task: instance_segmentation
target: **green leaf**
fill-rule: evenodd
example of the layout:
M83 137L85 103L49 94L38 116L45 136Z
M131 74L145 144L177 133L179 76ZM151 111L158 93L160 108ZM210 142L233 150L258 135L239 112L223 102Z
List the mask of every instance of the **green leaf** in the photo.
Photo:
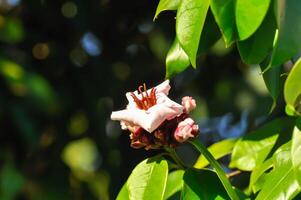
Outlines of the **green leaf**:
M245 136L235 144L232 155L231 161L229 166L232 168L237 168L242 170L249 171L253 170L257 165L262 163L266 158L272 149L275 144L278 137L280 133L282 133L285 129L293 124L293 120L289 118L281 118L275 120L252 132Z
M265 64L262 64L260 65L265 84L273 100L273 104L271 108L271 111L275 108L276 104L280 91L282 83L281 78L281 76L282 68L279 66L271 68L270 68L266 71L265 72L266 66Z
M278 34L278 38L275 45L273 54L272 59L271 66L276 66L281 64L290 59L295 55L301 50L301 36L300 38L301 32L301 0L291 0L287 1L279 0L275 0L276 5L275 8L277 22L279 31Z
M176 170L178 171L174 171L170 173L169 174L167 179L166 188L164 194L164 199L167 199L173 195L177 192L181 190L183 186L183 180L184 170Z
M211 0L211 2L210 6L215 19L222 33L224 41L225 41L227 47L229 47L237 38L237 30L235 20L235 9L234 11L235 5L235 0Z
M238 35L240 39L240 40L244 40L251 36L258 28L262 22L268 10L270 4L270 0L236 0L235 12L235 16L237 28Z
M251 174L250 179L249 190L251 191L252 189L255 194L258 190L258 186L257 182L264 176L265 176L265 172L269 169L273 167L273 161L271 157L270 159L268 159L261 164L255 167ZM260 181L261 183L258 185L262 185L262 181L262 180Z
M221 141L214 144L209 147L208 148L209 152L212 154L215 159L218 159L223 157L231 153L234 146L237 140L238 139L228 139ZM194 167L200 169L207 166L209 163L202 153L201 154L194 165Z
M245 63L250 64L258 64L264 60L264 59L272 49L273 45L274 37L276 29L276 23L272 7L268 13L261 25L258 29L251 37L246 40L237 42L239 52L242 59Z
M210 2L210 0L182 0L177 11L176 30L178 40L184 50L189 57L191 63L193 67L196 67L196 58L201 34L206 17Z
M179 73L185 70L190 64L188 55L185 52L182 48L177 39L176 37L167 55L166 60L166 78L170 78Z
M126 184L126 182L122 187L119 193L118 194L117 198L115 199L118 200L129 200L129 194Z
M126 186L128 191L129 199L132 200L142 199L149 200L156 199L160 200L163 199L165 189L167 180L168 172L168 165L166 160L163 160L158 157L153 157L155 158L150 158L143 161L137 165L131 174L127 181Z
M185 173L183 178L184 182L184 185L181 196L181 199L186 200L218 200L229 199L229 197L226 192L226 191L223 186L216 173L210 170L198 170L188 169Z
M301 189L295 177L294 168L292 164L291 149L291 142L284 145L277 150L273 157L274 163L274 170L268 175L266 180L262 188L256 199L257 200L270 200L287 199L291 199L299 193Z
M292 143L292 147L291 151L292 163L294 168L295 174L300 186L301 186L301 119L300 117L297 121L297 127L296 125L293 132Z
M227 193L232 200L238 200L239 198L236 192L233 188L230 182L223 169L220 165L214 158L212 155L202 143L197 139L194 140L190 141L189 141L199 152L203 154L212 166L216 171L217 175L225 189Z
M284 97L288 107L289 107L290 110L295 111L295 114L300 115L301 115L301 84L300 80L301 68L301 57L295 64L288 76L285 82L284 89Z
M158 4L154 18L154 20L156 19L161 12L168 10L177 10L178 7L180 3L180 0L160 0L159 4Z
M205 22L202 32L199 44L198 51L198 55L199 55L203 53L207 53L210 48L221 38L221 36L218 25L217 24L211 11L209 9L208 12Z

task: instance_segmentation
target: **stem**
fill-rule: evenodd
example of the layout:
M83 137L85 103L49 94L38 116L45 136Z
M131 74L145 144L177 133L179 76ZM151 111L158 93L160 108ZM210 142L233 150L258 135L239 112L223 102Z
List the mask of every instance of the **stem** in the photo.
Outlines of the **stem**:
M212 155L207 149L199 140L196 139L192 141L189 141L199 152L203 154L208 161L214 168L218 176L227 192L229 196L232 200L239 200L239 198L236 193L231 184L224 171L220 165Z
M170 156L176 163L179 167L183 169L185 168L185 164L183 162L179 157L176 152L175 149L171 148L165 148L167 152L168 151Z

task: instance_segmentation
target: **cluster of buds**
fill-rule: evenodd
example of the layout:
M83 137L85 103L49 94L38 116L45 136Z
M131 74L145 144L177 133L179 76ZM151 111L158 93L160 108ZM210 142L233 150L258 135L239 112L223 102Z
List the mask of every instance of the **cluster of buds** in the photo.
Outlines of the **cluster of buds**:
M167 80L155 87L147 90L146 85L140 86L137 91L125 93L129 103L126 108L126 109L118 111L112 112L111 119L120 121L121 126L123 130L130 130L131 147L135 148L156 149L164 147L175 147L189 139L195 138L198 134L199 130L193 119L189 118L189 112L196 107L196 101L191 97L183 97L181 105L173 101L167 97L170 89L169 80Z

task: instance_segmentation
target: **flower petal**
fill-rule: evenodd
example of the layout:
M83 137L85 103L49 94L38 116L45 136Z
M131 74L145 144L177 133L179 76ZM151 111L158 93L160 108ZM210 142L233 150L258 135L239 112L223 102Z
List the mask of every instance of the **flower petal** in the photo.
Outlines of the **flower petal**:
M170 81L169 80L165 80L165 81L155 87L156 91L154 92L156 92L156 96L159 94L163 93L164 95L168 95L169 91L171 88L169 84ZM134 108L136 107L136 103L134 101L133 97L131 96L131 92L127 92L126 95L126 97L129 103L128 106L132 108ZM133 92L139 99L143 98L141 96L141 94L139 94L137 90ZM152 88L151 88L147 90L147 94L150 94Z
M111 117L112 120L116 120L130 122L128 123L133 124L141 127L147 131L151 133L152 132L160 126L165 120L169 120L183 113L183 106L180 105L176 103L171 100L166 96L161 104L157 104L149 109L147 111L133 108L129 108L124 110L112 112Z

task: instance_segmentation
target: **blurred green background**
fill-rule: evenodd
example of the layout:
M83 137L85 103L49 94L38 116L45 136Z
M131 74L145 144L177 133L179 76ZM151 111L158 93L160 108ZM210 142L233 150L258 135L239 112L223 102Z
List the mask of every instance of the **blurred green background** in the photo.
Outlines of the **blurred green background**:
M110 120L111 111L126 107L125 92L134 90L141 84L145 82L149 87L154 86L165 79L165 57L174 37L174 12L162 13L154 23L153 18L158 1L140 0L120 1L116 0L62 1L40 0L0 0L0 168L0 200L21 199L32 200L41 199L45 200L60 199L114 199L134 166L145 158L159 152L130 149L128 133L121 131L118 123ZM192 115L200 125L203 139L209 144L222 138L235 137L244 134L247 130L261 122L269 111L271 101L260 74L259 66L247 66L242 63L235 47L225 49L222 40L217 40L207 53L200 56L197 70L189 69L171 80L172 87L171 96L180 103L180 96L187 95L195 97L199 106ZM191 164L196 157L195 152L189 151L191 156L185 156L185 161ZM180 154L189 150L179 149Z

